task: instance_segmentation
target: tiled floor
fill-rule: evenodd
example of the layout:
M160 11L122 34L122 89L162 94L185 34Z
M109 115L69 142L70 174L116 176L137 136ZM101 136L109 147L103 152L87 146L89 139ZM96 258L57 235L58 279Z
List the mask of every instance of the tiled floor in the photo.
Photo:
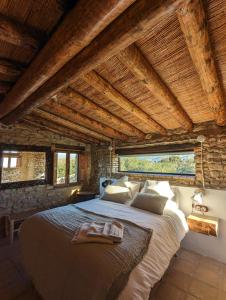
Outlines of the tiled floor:
M173 259L171 265L162 279L155 287L152 291L150 298L152 300L195 300L199 299L206 300L226 300L226 265L209 258L182 249L179 252L177 257ZM0 241L0 300L41 300L38 294L33 287L29 279L26 275L23 269L20 260L19 245L17 240L12 247Z

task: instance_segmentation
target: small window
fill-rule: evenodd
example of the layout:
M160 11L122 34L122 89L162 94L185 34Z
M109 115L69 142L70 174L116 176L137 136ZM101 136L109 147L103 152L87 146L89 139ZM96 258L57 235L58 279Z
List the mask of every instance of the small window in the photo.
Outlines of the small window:
M50 152L45 147L25 146L15 146L15 150L9 149L13 146L10 145L8 150L6 146L1 146L0 153L0 158L1 164L0 171L0 188L9 188L32 185L37 184L42 184L47 183L48 173L48 169L47 167L49 163L47 161L49 158Z
M175 152L165 153L145 154L123 155L119 155L119 172L143 173L161 174L174 175L186 175L195 176L195 167L194 154L193 150L188 152Z
M63 186L76 184L78 180L78 154L70 151L58 151L60 152L55 152L55 184L58 185L63 185Z

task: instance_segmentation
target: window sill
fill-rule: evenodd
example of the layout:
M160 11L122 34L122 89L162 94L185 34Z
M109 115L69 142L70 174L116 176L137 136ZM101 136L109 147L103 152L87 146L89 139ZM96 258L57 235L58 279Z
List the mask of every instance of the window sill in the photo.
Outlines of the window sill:
M16 189L20 188L29 187L40 185L46 185L48 184L47 180L34 180L30 181L25 181L17 182L1 183L0 186L0 190L11 189Z
M55 184L54 183L53 188L58 188L56 189L61 188L67 188L71 187L71 188L81 185L81 182L76 182L72 184Z
M132 176L141 177L139 176L149 177L157 179L161 178L162 179L178 179L189 180L194 179L195 181L195 175L188 175L170 174L161 174L157 173L139 172L132 172L121 171L114 173L117 174Z

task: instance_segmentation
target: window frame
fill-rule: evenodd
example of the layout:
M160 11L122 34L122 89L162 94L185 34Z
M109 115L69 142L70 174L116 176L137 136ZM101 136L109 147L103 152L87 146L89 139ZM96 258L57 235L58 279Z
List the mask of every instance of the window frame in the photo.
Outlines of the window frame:
M69 149L62 148L64 149L56 149L54 150L53 169L53 183L54 187L68 187L78 185L79 181L79 153L81 153L77 150ZM56 154L58 153L66 153L66 170L65 179L65 183L57 183L57 161ZM69 180L70 174L70 154L77 154L77 178L76 182L71 182L71 184Z
M143 155L153 155L168 154L173 153L171 154L177 153L179 154L191 152L195 154L194 149L190 149L192 148L185 150L186 149L180 150L182 149L174 150L158 151L160 152L153 151L155 152L150 151L150 153L149 153L145 151L144 152L143 154L141 151L137 151L140 153L129 153L129 151L127 155L126 153L123 154L119 154L118 152L118 172L122 173L133 174L148 174L158 176L162 176L162 177L166 176L183 177L187 177L194 178L196 175L196 166L193 174L185 173L162 173L158 172L142 171L125 171L121 170L120 165L120 157L127 156L133 156L138 155L136 156Z
M3 144L0 144L0 190L7 189L12 189L25 187L38 185L42 185L51 184L52 182L52 162L51 147L40 146L26 145ZM3 151L34 152L45 152L46 156L45 167L45 179L29 180L25 181L21 181L2 183L3 158Z

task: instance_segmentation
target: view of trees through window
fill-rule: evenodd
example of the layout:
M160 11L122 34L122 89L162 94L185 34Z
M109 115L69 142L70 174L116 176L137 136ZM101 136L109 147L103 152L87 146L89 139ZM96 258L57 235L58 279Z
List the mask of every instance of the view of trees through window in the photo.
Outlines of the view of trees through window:
M77 178L78 160L78 154L74 153L64 152L57 152L56 155L56 183L59 184L64 184L77 182ZM67 164L69 164L69 165L67 168ZM69 175L68 173L69 171Z
M175 152L171 153L149 154L130 155L119 156L119 170L129 172L144 172L155 173L170 174L193 175L195 174L195 170L194 153L192 152L180 152L178 153Z

